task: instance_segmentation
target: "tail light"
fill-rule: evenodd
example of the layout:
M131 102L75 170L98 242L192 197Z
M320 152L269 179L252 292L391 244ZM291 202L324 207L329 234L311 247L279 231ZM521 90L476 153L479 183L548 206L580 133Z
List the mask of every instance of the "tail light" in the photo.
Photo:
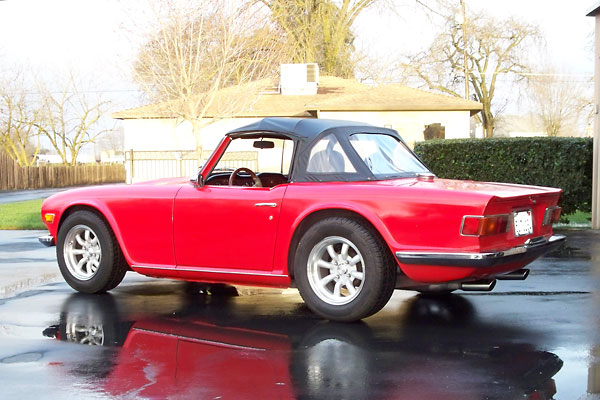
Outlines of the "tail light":
M543 225L545 226L550 225L559 221L561 215L561 211L562 211L561 207L555 206L553 207L546 208L543 221Z
M496 215L492 216L464 216L461 228L461 235L466 236L486 236L499 234L507 232L509 217L508 215Z

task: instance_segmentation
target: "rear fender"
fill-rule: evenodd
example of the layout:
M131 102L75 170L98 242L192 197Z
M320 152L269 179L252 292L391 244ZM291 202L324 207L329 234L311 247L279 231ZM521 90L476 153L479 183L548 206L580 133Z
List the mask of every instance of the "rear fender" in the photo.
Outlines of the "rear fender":
M306 228L300 225L316 214L329 212L333 215L344 213L357 216L368 223L373 230L380 236L391 252L395 241L387 228L378 216L367 208L360 207L359 205L344 203L326 203L312 206L299 214L292 225L289 236L290 239L285 247L288 250L283 265L285 265L287 270L282 271L291 276L293 275L292 264L295 254L296 247Z

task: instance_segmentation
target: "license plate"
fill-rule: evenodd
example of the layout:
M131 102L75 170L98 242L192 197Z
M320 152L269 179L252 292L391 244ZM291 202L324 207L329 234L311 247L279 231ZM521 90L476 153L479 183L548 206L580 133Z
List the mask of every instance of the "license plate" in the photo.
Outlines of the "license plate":
M533 229L532 214L531 210L527 210L525 211L513 212L514 230L516 237L522 236L529 235L533 233Z

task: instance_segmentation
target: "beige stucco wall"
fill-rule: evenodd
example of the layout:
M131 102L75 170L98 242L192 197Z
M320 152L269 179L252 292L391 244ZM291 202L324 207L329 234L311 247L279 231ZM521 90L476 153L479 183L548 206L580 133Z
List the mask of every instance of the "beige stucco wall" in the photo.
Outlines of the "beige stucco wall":
M378 126L390 127L398 131L411 148L418 141L422 141L425 125L439 123L445 126L446 138L469 138L470 115L468 111L410 112L392 111L390 112L321 112L319 118L342 119L363 122ZM190 122L169 119L124 119L124 147L126 151L171 151L196 150L197 143ZM127 183L172 176L190 176L198 170L198 160L177 161L136 161L136 166L126 161ZM233 118L218 120L202 128L200 135L204 157L217 146L223 135L234 129L257 121L260 118Z
M412 146L415 142L424 140L423 133L425 126L434 123L439 123L444 126L447 139L469 137L470 119L469 111L411 111L353 112L329 112L320 112L319 118L340 119L358 121L391 128L397 130L407 143ZM166 119L132 119L124 121L124 130L125 134L124 143L125 150L148 151L173 150L194 150L196 146L196 140L192 133L191 124L186 121L178 121ZM213 150L225 133L233 129L255 122L259 118L234 118L215 121L201 130L201 137L203 150Z
M136 161L125 161L126 183L133 183L161 178L183 176L191 176L197 173L200 162L196 159L177 159L179 151L195 151L197 147L196 138L192 131L192 124L186 121L178 121L174 119L132 119L124 121L124 150L165 152L160 157L166 159L157 161L148 159L139 160L149 156L142 154L135 155ZM204 158L208 156L217 146L224 134L235 128L249 124L258 119L231 119L215 121L202 129L200 135ZM156 152L151 158L156 156Z
M370 112L327 112L321 111L319 117L323 119L343 119L363 122L378 126L390 127L398 131L405 141L412 147L415 142L424 140L423 133L425 126L434 123L441 123L445 128L446 139L463 138L469 138L470 124L470 115L469 111L392 111Z
M176 150L196 150L196 139L192 132L192 125L187 121L177 121L173 119L129 119L123 121L124 127L124 150L147 151ZM236 118L219 120L212 123L201 129L200 137L203 150L213 150L225 134L231 130L255 122L259 118Z

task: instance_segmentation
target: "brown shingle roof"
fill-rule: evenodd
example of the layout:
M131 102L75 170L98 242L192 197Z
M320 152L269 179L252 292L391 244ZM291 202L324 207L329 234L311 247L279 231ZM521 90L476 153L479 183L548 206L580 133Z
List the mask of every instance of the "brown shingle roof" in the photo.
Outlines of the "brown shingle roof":
M265 91L251 106L247 111L237 114L236 117L312 117L318 111L470 111L472 115L483 109L481 103L426 91L396 84L377 86L366 85L353 80L325 76L321 75L317 95L288 95L284 96L278 93L270 93ZM158 103L114 113L112 118L121 119L174 118L173 114L166 103ZM220 102L217 100L213 106L209 108L205 117L221 116L218 111ZM225 101L230 94L226 88L220 95L221 101ZM263 87L268 88L269 84L266 80Z

